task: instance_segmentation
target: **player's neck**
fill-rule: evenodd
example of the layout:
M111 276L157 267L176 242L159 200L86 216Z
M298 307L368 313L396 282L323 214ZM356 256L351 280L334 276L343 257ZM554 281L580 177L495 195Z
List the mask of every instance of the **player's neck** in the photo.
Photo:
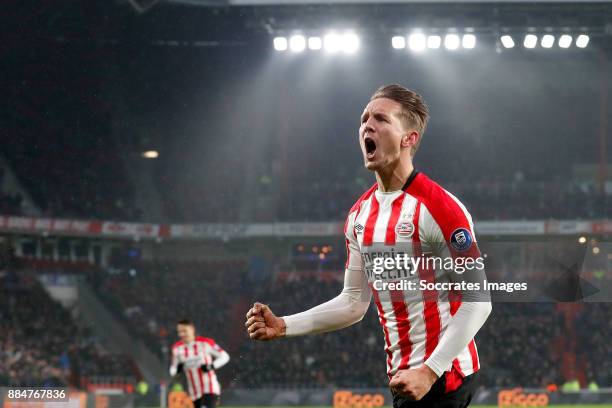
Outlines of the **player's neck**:
M400 190L403 187L414 168L412 162L406 164L398 163L398 165L391 168L388 167L379 171L375 172L378 185L378 190L382 192L391 192Z

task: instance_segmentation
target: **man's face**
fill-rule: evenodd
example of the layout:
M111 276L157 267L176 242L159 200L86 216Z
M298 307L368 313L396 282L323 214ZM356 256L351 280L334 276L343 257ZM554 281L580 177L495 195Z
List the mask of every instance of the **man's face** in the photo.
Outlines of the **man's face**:
M193 325L178 324L177 327L177 334L180 339L184 342L192 342L195 337L195 329Z
M403 124L400 118L401 110L401 106L398 102L385 98L378 98L369 102L361 116L361 123L359 131L359 140L364 159L364 165L369 170L378 171L399 160L402 147L402 137L408 133Z

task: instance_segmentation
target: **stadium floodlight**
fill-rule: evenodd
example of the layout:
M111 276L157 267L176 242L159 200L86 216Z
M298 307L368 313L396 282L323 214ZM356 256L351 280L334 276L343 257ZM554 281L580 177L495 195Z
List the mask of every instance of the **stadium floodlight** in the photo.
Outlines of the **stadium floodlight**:
M154 150L147 150L149 151L144 151L142 154L143 157L149 159L154 159L159 157L159 155L158 151Z
M558 43L559 47L564 48L569 48L571 45L572 41L572 37L571 35L563 34L565 35L561 35L561 36Z
M314 36L308 38L308 48L311 50L320 50L322 47L322 40L320 37Z
M441 45L441 37L438 35L429 35L427 39L427 47L430 49L439 49Z
M555 38L553 35L547 34L543 36L540 43L543 48L550 48L554 45L555 39Z
M283 37L275 37L273 41L274 49L277 51L286 51L288 47L288 43L287 38Z
M588 44L590 39L588 35L582 34L583 35L579 35L576 40L575 43L578 48L586 48Z
M426 38L423 34L419 33L414 33L409 36L408 44L410 49L413 51L421 51L425 49L426 45Z
M445 48L449 50L455 50L459 48L460 42L459 36L455 34L447 34L445 37L444 44Z
M323 40L323 46L325 50L326 51L332 53L338 52L340 49L342 44L341 43L341 39L337 34L333 33L326 34Z
M462 44L463 48L467 49L471 49L475 48L476 43L476 39L475 35L471 34L464 34L462 38Z
M359 40L358 36L353 33L348 32L350 33L345 33L341 38L341 46L342 50L346 53L353 53L357 51L359 47Z
M405 37L401 36L393 36L391 40L392 48L395 49L404 49L406 46L406 42Z
M300 35L293 35L289 40L289 49L293 52L301 52L305 50L306 46L306 41L304 36Z
M505 48L509 49L514 47L515 45L513 38L509 35L502 35L500 39L503 46Z
M532 49L536 47L538 38L536 35L532 34L528 34L524 37L524 41L523 44L525 48Z

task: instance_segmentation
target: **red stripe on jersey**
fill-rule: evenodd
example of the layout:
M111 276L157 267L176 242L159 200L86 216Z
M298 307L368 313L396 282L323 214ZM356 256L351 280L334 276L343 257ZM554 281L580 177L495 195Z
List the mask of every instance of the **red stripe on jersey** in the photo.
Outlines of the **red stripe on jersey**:
M378 185L377 183L374 183L367 191L363 193L361 197L355 202L349 211L349 214L357 210L359 210L361 203L369 198L374 192L377 189Z
M472 339L468 346L470 354L472 361L473 371L475 372L479 370L479 365L477 352L474 339Z
M349 268L348 267L350 263L350 256L349 241L347 237L346 239L345 237L346 249L346 257L345 268ZM348 232L348 223L351 215L350 212L345 222L344 228L344 232L345 236L346 237L346 236ZM354 228L353 231L354 233Z
M367 218L362 245L365 246L371 246L372 244L374 229L378 217L379 209L379 204L377 200L375 195L373 195L371 201L370 211Z
M412 345L409 334L410 328L410 323L408 317L408 312L403 295L403 291L395 290L390 291L390 295L397 324L401 357L400 364L398 369L404 369L409 368L409 361L412 350Z
M370 284L374 299L377 309L380 321L383 328L385 339L385 343L386 345L385 350L387 354L387 359L388 371L390 371L392 367L392 353L390 349L390 344L389 333L386 324L386 319L384 316L384 311L378 295L378 292L374 289L372 284ZM390 374L388 378L391 378Z
M422 292L424 307L423 313L426 329L426 343L424 360L428 359L435 349L438 343L441 329L441 325L440 314L437 302L438 294L436 290L424 290ZM421 203L420 200L416 206L413 221L415 231L413 234L413 251L415 257L422 257L422 251L419 232L419 223ZM428 283L435 283L435 276L433 270L428 267L422 267L423 263L421 263L418 271L420 280L424 280ZM427 258L420 258L424 261Z
M413 243L417 243L420 242L419 222L420 216L420 211L421 203L422 202L418 201L415 207L415 211L413 215L413 221L412 219L414 229L413 233L412 238ZM416 256L416 254L413 255Z
M191 388L193 391L193 398L194 396L197 400L198 394L197 396L197 391L194 379L191 370L187 370L188 377L190 381L191 387Z
M200 385L202 392L204 392L204 384L203 373L201 369L198 369L197 371L198 373L198 377ZM197 343L196 342L193 346L194 355L198 355ZM206 358L204 358L205 363L206 362Z
M465 375L461 369L461 366L459 361L458 358L455 358L452 363L452 367L462 376L460 377L465 377Z
M390 291L390 295L397 324L401 357L398 369L405 369L410 367L409 361L412 350L412 345L409 334L410 328L410 323L408 317L408 312L403 295L403 291ZM387 228L385 243L388 245L395 245L396 241L396 237L395 228L400 215L405 195L403 192L399 197L395 199L392 205L392 209Z
M445 393L449 393L459 388L463 382L464 375L455 369L451 369L451 371L444 373L445 377ZM453 366L457 360L455 359Z
M347 239L345 240L346 244L346 257L345 268L349 268L348 267L350 263L350 255L349 240Z
M393 201L391 214L388 222L386 235L385 242L386 245L395 245L396 241L396 233L395 229L400 215L403 203L405 197L405 193L403 193Z
M189 347L185 346L184 351L184 356L187 357L188 357L188 348Z

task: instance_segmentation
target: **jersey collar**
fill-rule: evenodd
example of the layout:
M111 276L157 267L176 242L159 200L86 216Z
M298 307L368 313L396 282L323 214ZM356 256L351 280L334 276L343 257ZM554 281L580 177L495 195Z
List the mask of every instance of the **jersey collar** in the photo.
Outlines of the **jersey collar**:
M411 173L405 183L402 188L403 191L407 190L411 184L418 174L419 173L414 167Z

